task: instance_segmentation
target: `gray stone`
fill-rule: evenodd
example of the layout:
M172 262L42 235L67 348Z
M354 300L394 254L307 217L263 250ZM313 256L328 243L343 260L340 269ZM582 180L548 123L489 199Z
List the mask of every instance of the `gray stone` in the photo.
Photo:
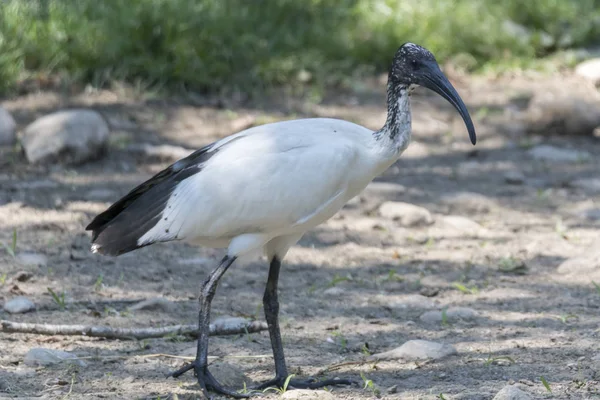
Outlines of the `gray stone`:
M218 361L213 363L209 366L211 374L213 374L217 381L227 387L242 387L245 382L247 386L250 386L251 382L250 378L247 377L243 371L243 370L236 366L228 363Z
M590 209L584 210L582 211L578 214L579 216L591 221L596 221L600 220L600 208L592 208Z
M565 90L561 87L536 92L522 118L528 133L546 136L592 136L596 127L600 126L600 95L594 87L588 84L582 85L575 82L569 82L569 90Z
M32 253L25 252L23 253L18 253L16 256L16 261L22 265L29 266L46 266L48 262L47 258L44 254Z
M98 113L92 110L76 109L72 110L62 111L47 115L36 120L25 129L22 141L26 156L30 163L50 163L54 162L75 163L81 163L97 157L106 148L109 134L109 128L103 117Z
M452 211L459 211L465 213L486 213L490 211L495 207L495 203L490 199L482 194L471 192L457 192L442 197L441 202L449 207Z
M476 311L470 308L464 307L449 307L445 313L447 322L454 322L462 320L471 320L475 319L478 315ZM420 321L431 324L436 323L441 323L444 319L443 311L434 310L423 313L420 317Z
M409 227L418 226L429 225L434 222L430 213L427 209L412 204L400 202L393 202L389 201L382 204L379 209L379 214L384 218L391 219L398 222L400 225Z
M289 390L284 393L280 396L280 399L285 400L334 400L335 398L331 392L323 390L294 389L296 390Z
M395 195L400 195L406 193L406 188L402 185L394 183L380 182L371 182L364 191L365 193L382 196L391 197Z
M509 385L499 391L493 399L494 400L532 400L531 396L517 387Z
M36 306L31 300L23 296L19 296L12 299L6 302L3 307L6 312L13 314L26 313L35 310Z
M573 257L566 260L559 265L557 269L557 273L563 276L561 280L569 279L569 283L579 283L588 285L592 280L600 284L600 252L597 245L591 247L588 251L584 252L582 256Z
M575 69L575 73L580 76L590 81L595 85L600 85L600 58L595 58L593 59L587 60L577 65Z
M436 303L429 298L419 294L411 294L402 296L388 303L390 307L404 309L430 309L435 307Z
M323 294L328 296L332 296L333 297L342 295L345 291L344 289L338 286L334 286L329 288L328 288L323 291Z
M445 344L423 340L411 340L406 342L402 346L386 352L375 354L370 357L371 360L395 360L400 359L407 360L440 359L458 352L455 347L449 344Z
M32 366L49 366L61 363L65 363L74 364L83 367L88 366L84 361L79 359L76 355L66 351L43 348L34 348L29 350L25 356L24 361L25 365Z
M176 306L174 303L164 298L156 297L157 298L152 298L142 301L131 306L128 310L134 311L138 311L142 310L149 311L158 311L171 312L175 310Z
M440 218L440 222L443 226L463 232L468 233L472 233L474 234L478 231L484 229L481 225L474 221L466 217L455 215L448 215Z
M236 317L222 316L224 317L219 317L212 321L210 325L214 325L216 330L234 330L247 325L248 323L248 319L240 317Z
M12 116L8 111L1 107L0 108L0 146L9 146L14 144L16 139L16 123Z
M536 160L550 162L574 163L588 160L592 157L589 152L569 149L559 148L549 145L539 145L528 151L529 156Z
M585 191L592 194L596 194L600 193L600 178L582 178L574 181L570 183L571 186Z
M525 181L525 176L521 171L515 170L509 170L511 171L507 171L504 175L504 181L509 184L518 185L522 185Z

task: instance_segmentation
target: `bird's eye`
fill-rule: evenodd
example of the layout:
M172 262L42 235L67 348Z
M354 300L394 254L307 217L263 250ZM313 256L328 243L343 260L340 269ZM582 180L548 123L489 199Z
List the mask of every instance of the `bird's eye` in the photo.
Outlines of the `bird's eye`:
M417 67L418 66L418 62L417 60L413 60L412 59L411 64L413 67Z

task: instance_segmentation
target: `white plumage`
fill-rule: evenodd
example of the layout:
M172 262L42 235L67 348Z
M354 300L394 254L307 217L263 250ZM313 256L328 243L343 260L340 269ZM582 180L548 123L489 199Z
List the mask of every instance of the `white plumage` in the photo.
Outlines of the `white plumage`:
M227 254L202 285L197 358L195 362L173 373L174 378L193 368L204 392L209 389L236 397L245 397L222 387L209 372L207 364L210 305L220 278L238 256L261 249L269 259L269 275L263 300L275 362L276 378L258 387L282 386L288 376L278 323L277 285L281 262L287 252L306 232L333 216L349 200L361 192L369 183L397 160L410 142L411 124L409 97L414 85L423 85L435 91L449 101L462 115L473 144L475 144L475 130L465 105L439 68L432 54L422 47L407 43L396 52L388 78L388 113L385 125L376 132L343 120L323 118L304 119L273 123L248 129L209 145L170 166L136 188L94 219L86 229L92 230L92 251L104 254L119 255L156 242L179 240L210 247L227 247ZM316 382L292 380L289 387L317 387L350 382L329 380Z

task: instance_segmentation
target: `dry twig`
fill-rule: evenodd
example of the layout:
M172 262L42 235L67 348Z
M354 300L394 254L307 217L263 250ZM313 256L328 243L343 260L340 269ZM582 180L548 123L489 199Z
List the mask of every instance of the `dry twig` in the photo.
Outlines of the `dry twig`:
M154 328L118 328L106 326L64 325L58 325L14 322L5 320L0 320L0 331L8 333L26 333L46 335L99 337L110 339L135 339L158 338L167 336L186 335L192 336L197 334L197 325L179 325ZM210 325L210 336L229 335L258 332L268 329L266 323L261 321L240 321L240 323Z

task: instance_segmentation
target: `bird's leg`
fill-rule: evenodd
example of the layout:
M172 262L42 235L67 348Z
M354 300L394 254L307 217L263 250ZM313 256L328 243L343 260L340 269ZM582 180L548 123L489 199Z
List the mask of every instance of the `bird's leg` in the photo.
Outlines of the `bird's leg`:
M278 291L278 285L279 273L281 266L281 261L276 256L271 260L267 283L263 298L264 310L269 332L273 353L276 374L274 378L259 385L255 390L261 390L270 387L274 387L283 388L288 377L288 373L284 353L281 337L278 319L279 310ZM311 389L332 385L341 385L353 384L348 380L337 380L331 379L320 381L313 379L303 380L295 379L291 379L288 383L288 388Z
M250 397L247 395L241 394L224 388L214 377L209 371L207 367L208 363L208 346L211 302L215 294L218 283L221 277L237 258L233 257L225 256L219 265L206 279L202 287L200 297L199 326L196 360L169 375L176 378L188 371L193 369L204 394L208 399L207 390L238 398Z

